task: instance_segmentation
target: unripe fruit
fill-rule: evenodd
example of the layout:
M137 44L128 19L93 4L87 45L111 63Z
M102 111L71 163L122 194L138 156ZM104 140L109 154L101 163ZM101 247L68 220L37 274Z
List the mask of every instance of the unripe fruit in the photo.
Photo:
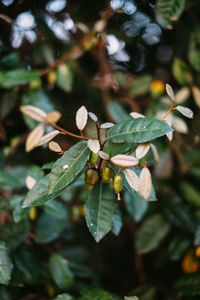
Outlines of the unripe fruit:
M123 179L121 175L115 175L114 178L114 190L118 193L120 193L122 191L123 187Z
M56 82L57 76L56 72L54 71L50 71L48 74L48 83L52 85Z
M31 81L29 85L30 89L39 89L41 87L42 83L40 79L38 80Z
M37 208L35 207L31 207L29 214L29 218L33 221L36 219L37 215Z
M113 187L114 181L112 177L111 177L108 182L109 186L113 189Z
M110 178L111 178L111 174L112 170L107 166L106 165L103 169L102 174L102 178L104 182L109 182Z
M98 172L96 170L88 169L85 174L85 183L91 186L93 186L99 179Z
M91 151L90 158L90 164L92 164L92 165L96 164L99 156L99 152L96 153L92 152Z

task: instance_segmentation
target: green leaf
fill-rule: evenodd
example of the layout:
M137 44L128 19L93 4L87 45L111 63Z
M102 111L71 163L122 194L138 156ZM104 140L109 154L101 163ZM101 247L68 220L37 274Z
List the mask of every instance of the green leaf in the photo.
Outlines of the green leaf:
M152 76L148 75L144 75L137 77L133 82L133 83L129 91L129 94L132 96L136 97L144 94L148 92L149 90L150 85L152 81Z
M60 202L59 202L55 200L51 200L47 202L43 205L44 210L47 214L51 215L56 218L68 219L67 218L69 213L66 206Z
M200 71L200 28L198 28L191 36L189 46L188 52L188 56L189 60L193 67L196 71Z
M125 191L124 197L125 197L126 208L128 212L135 221L140 221L147 210L148 206L148 202L146 201L136 192L134 194L129 192L130 191Z
M97 183L94 187L90 192L85 206L85 214L87 225L96 242L98 242L111 230L116 211L116 201L114 193L108 184L102 183Z
M96 289L89 291L77 300L112 300L112 296L107 292L99 289Z
M13 267L13 265L11 261L8 248L6 244L6 243L1 241L0 244L0 283L3 284L8 284L11 278L11 274Z
M138 299L140 300L155 300L156 294L156 290L154 286L147 285L143 285L141 286L137 287L139 288L134 289L132 293L140 298Z
M3 187L5 189L10 189L15 188L17 187L17 183L14 176L13 176L6 172L2 170L0 170L0 187Z
M70 271L69 263L65 258L58 254L52 254L50 258L50 264L49 262L50 270L51 274L58 287L61 289L68 289L73 285L74 281L74 276L71 270Z
M119 122L129 119L131 119L131 115L130 117L128 114L121 105L115 102L110 102L108 108L109 113L111 117L113 120L114 121L118 123Z
M111 141L112 142L121 143L126 142L141 143L146 142L164 135L168 132L170 132L174 130L167 124L163 122L156 119L149 117L145 117L147 118L141 118L124 121L111 127L107 132L107 140Z
M14 86L26 84L31 82L32 81L37 80L40 78L39 73L31 71L24 69L15 69L17 70L13 70L5 72L1 72L0 75L0 86L4 87L5 88L10 88Z
M35 206L39 206L43 204L49 200L51 200L54 196L53 194L51 195L48 194L48 189L49 179L50 173L39 180L34 186L27 194L25 197L23 204L23 208L28 207Z
M51 172L49 184L49 194L53 193L57 193L57 194L63 191L76 177L82 170L84 167L88 159L90 151L85 141L82 141L73 146L63 154L61 158L57 160L52 169ZM70 166L69 167L65 169L62 168L66 165Z
M183 276L179 279L177 280L175 284L175 288L181 295L188 296L200 295L200 275L198 274L190 274L192 275L187 275Z
M68 294L64 293L66 294L61 294L59 295L55 298L52 300L73 300L74 298Z
M59 87L66 92L70 92L72 90L73 78L73 74L71 69L68 64L63 64L57 68L57 80L56 82Z
M65 218L61 218L53 217L53 216L46 213L44 213L40 215L36 222L36 226L35 233L36 237L35 238L37 242L42 243L48 243L56 239L61 233L64 229L65 228L66 220Z
M29 211L30 210L26 208L22 208L22 204L24 200L24 196L18 195L14 195L9 198L9 200L10 208L12 209L13 219L14 217L14 222L18 222L20 221L28 215Z
M104 145L103 151L107 153L110 157L114 156L118 154L122 154L127 152L129 150L134 148L136 146L132 143L128 143L118 144L110 142L106 142L105 147Z
M151 216L147 219L144 222L141 226L137 234L136 239L136 248L138 252L143 253L147 253L153 250L158 247L161 242L166 236L169 231L169 225L161 215L157 214Z
M0 287L0 299L3 300L12 300L11 295L9 293L9 288L6 288L5 286L1 286L3 287Z
M190 246L190 240L183 235L181 234L176 234L171 240L168 250L169 254L171 260L175 261L181 259L181 258L186 252Z
M172 21L177 21L181 15L185 7L185 0L157 0L156 5L156 19L159 24L164 28L170 28Z
M113 221L112 229L111 229L113 234L116 234L114 235L118 236L120 232L123 225L122 219L122 215L118 204L117 206L116 213L115 217Z
M188 77L191 77L190 69L188 67L185 63L185 62L178 58L175 58L173 62L172 69L173 75L179 84L184 85L189 83L188 81Z
M191 183L185 182L181 182L181 183L180 187L185 198L188 202L189 203L194 206L196 207L200 207L200 192L194 188L195 187L190 184Z

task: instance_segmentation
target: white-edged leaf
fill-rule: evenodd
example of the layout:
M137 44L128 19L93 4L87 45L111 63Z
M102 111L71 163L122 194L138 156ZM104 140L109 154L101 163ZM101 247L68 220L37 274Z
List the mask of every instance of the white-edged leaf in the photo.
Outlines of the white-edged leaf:
M83 130L85 127L87 123L88 117L88 113L86 108L84 107L86 106L83 106L79 108L76 114L76 124L79 130Z
M139 144L136 149L136 158L139 159L140 159L145 156L148 152L150 148L150 144L148 143L141 143L143 144Z
M58 143L53 141L51 141L48 146L50 147L48 148L52 151L57 152L59 153L63 151L62 150Z
M185 121L182 119L176 116L173 116L172 119L173 127L177 132L185 134L188 133L188 127Z
M88 112L89 117L95 122L99 121L98 120L97 116L93 113L92 112Z
M175 97L174 92L172 88L169 84L166 84L166 91L168 95L172 101L175 101Z
M152 183L151 174L148 168L146 167L144 167L141 172L139 178L139 183L140 181L139 188L139 192L142 197L146 200L148 199L151 194L152 188Z
M193 111L187 107L181 106L177 106L176 108L180 113L188 118L193 118Z
M32 189L36 182L36 179L28 175L26 178L26 186L29 190Z
M168 132L166 135L170 142L173 138L173 132ZM171 122L169 121L165 121L165 123L167 123L171 128Z
M200 107L200 90L197 86L193 86L192 89L193 96L196 104Z
M58 122L62 115L59 111L51 111L53 112L48 113L45 119L46 121L50 123L54 123Z
M190 91L188 87L184 87L182 88L176 93L175 100L176 104L179 104L183 102L188 99L188 98L190 95Z
M102 159L107 160L111 159L110 158L109 155L105 152L103 151L99 151L99 155Z
M158 151L155 145L151 143L150 146L153 153L154 158L157 163L159 163L160 159Z
M21 106L20 109L21 112L30 118L36 121L43 122L45 119L47 115L44 111L37 107L30 105L24 105L26 106Z
M131 188L138 192L139 191L139 187L140 181L139 183L139 178L135 172L133 170L129 169L127 169L123 170L123 171L125 175L125 179L126 177L127 182Z
M42 137L44 132L44 125L42 124L40 124L32 130L28 136L27 140L26 141L25 148L26 152L30 152L32 150L36 147L38 146L38 144Z
M39 142L38 145L39 146L40 146L44 144L49 142L50 141L61 132L57 130L54 130L50 132L43 136L42 137Z
M132 112L131 111L130 116L135 119L140 118L145 118L145 116L144 115L137 112Z
M113 156L110 160L113 164L119 167L133 167L138 165L138 159L130 155L123 154L120 154Z
M94 140L90 139L87 141L87 145L90 150L95 153L98 153L100 149L100 144L98 140Z
M103 129L107 129L112 127L113 125L114 127L114 123L108 122L101 124L100 128L101 127Z

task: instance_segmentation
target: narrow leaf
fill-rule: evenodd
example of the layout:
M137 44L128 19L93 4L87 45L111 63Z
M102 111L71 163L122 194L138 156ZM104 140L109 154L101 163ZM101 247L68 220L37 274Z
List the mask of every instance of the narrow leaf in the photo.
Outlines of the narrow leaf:
M51 151L58 152L58 153L62 152L62 150L58 143L57 143L53 141L52 140L49 144L49 148Z
M25 148L26 152L29 152L34 149L34 148L38 146L38 144L42 137L44 132L44 126L43 124L39 124L36 128L32 130L28 137L26 141Z
M142 143L144 144L139 144L136 149L136 158L140 159L145 156L148 152L150 148L150 144L148 143Z
M180 89L176 94L175 100L176 104L179 104L185 101L189 98L190 94L190 89L188 87L184 87ZM193 87L192 90L193 92ZM200 96L200 91L199 94Z
M25 105L20 107L20 111L27 116L32 119L39 122L43 122L47 115L45 112L37 107L30 105Z
M151 149L153 153L154 158L157 163L159 163L160 160L158 151L155 145L154 144L150 144Z
M140 174L139 179L139 192L142 197L146 200L148 200L149 196L151 195L152 187L152 183L151 174L148 168L146 167L144 168L143 168Z
M38 145L39 146L43 145L44 144L49 142L50 141L60 133L60 131L56 130L54 130L50 132L43 136L42 137L39 142Z
M139 187L140 181L139 183L139 178L135 172L133 170L129 169L127 169L123 170L123 171L125 175L125 179L126 177L127 182L131 188L138 192L139 191Z
M200 106L200 90L197 86L193 86L192 88L192 92L194 97L195 102L198 106L199 108Z
M130 116L135 119L140 118L145 118L145 116L144 115L137 112L132 112L131 111Z
M95 153L98 153L100 149L100 144L98 140L94 140L90 139L89 141L88 139L87 145L90 150Z
M115 216L116 208L116 202L114 193L110 187L110 186L105 183L97 183L94 187L90 192L85 206L85 214L87 225L97 243L111 230L113 221Z
M63 191L75 178L81 171L85 165L88 159L90 150L88 149L86 141L82 141L73 146L63 154L63 156L57 160L52 169L50 177L49 188L49 192L50 194L55 192L58 193ZM66 165L70 166L66 169L62 168Z
M53 111L49 113L48 113L45 119L47 122L51 123L55 123L59 121L62 115L59 111Z
M103 129L107 129L112 127L113 125L114 127L114 123L108 122L101 124L101 128Z
M127 120L115 125L107 131L107 140L118 143L129 142L137 143L141 143L146 142L164 135L169 132L173 131L173 129L167 124L154 118L148 117L146 118L142 118Z
M97 116L93 113L92 112L88 112L89 117L95 122L99 121L98 120Z
M102 159L107 160L109 160L110 157L109 156L106 152L103 151L99 151L99 155Z
M172 88L169 84L166 84L166 91L168 95L172 101L175 101L175 97L174 92Z

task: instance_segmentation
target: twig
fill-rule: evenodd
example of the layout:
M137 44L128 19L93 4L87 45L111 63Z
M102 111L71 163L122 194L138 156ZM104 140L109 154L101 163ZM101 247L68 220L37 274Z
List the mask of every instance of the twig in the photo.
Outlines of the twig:
M14 21L9 17L3 14L0 14L0 19L1 19L10 24Z
M75 138L77 138L83 140L89 140L89 138L82 135L81 136L70 132L55 124L56 123L47 122L47 124L51 126L61 132L62 134L74 137Z

